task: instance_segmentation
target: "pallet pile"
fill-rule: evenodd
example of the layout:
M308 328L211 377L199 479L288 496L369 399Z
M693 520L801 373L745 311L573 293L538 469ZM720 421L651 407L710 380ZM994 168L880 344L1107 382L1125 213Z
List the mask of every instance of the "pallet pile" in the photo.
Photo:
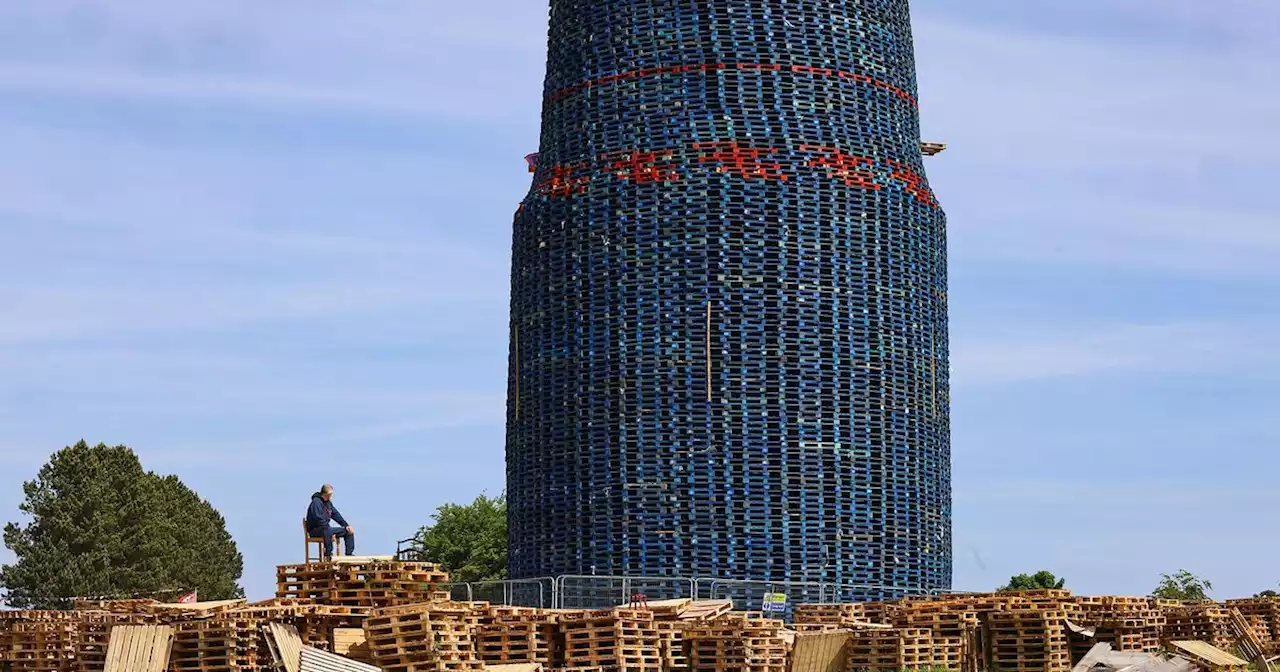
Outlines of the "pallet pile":
M1280 597L1259 597L1246 599L1226 600L1225 607L1237 609L1254 628L1258 635L1269 655L1280 655Z
M832 604L797 604L794 608L794 618L796 629L800 631L817 631L850 627L868 622L868 616L863 604L859 603L836 603Z
M986 621L984 633L987 647L987 669L991 672L1065 672L1072 667L1071 655L1064 626L1067 616L1065 611L1040 608L1034 606L1030 608L991 612Z
M99 672L105 668L111 629L122 625L145 625L152 624L157 620L155 616L149 614L78 610L83 612L78 621L76 664L74 668L76 672Z
M378 608L328 604L316 598L282 597L246 605L243 600L177 605L141 600L80 602L72 612L10 611L0 629L0 669L16 672L102 672L112 628L124 625L169 625L175 628L170 672L261 672L272 668L264 626L290 628L302 644L367 660L389 672L480 672L486 665L531 664L562 672L786 672L791 664L791 643L796 636L844 638L843 658L832 659L828 672L883 672L924 668L974 672L1064 672L1097 642L1106 642L1119 652L1140 653L1176 646L1239 652L1252 660L1273 645L1276 600L1234 600L1230 608L1216 603L1174 603L1146 598L1076 597L1065 591L970 594L929 600L919 598L880 603L795 605L796 624L789 627L753 612L733 612L730 601L671 600L598 611L537 609L445 600L436 590L404 588L426 574L412 565L397 579L392 569L284 572L290 585L354 572L379 588L340 591L331 577L325 596L338 602L426 597L424 602Z
M261 623L255 619L228 617L221 617L212 619L182 622L177 625L173 640L170 665L173 672L198 672L258 670L270 665L271 656L260 629Z
M786 672L788 648L781 634L783 626L781 621L744 614L734 613L689 626L684 633L688 656L689 672L723 672L737 670L755 672Z
M980 629L979 613L969 599L916 601L905 604L894 617L894 626L905 629L926 629L931 633L933 649L933 665L951 670L976 671L978 666L978 634Z
M26 612L22 620L10 621L4 637L4 653L0 658L4 669L16 672L60 672L70 669L75 662L78 644L78 621L62 612Z
M333 651L335 643L335 631L342 629L361 630L370 610L364 608L336 606L288 598L277 598L238 608L226 614L260 623L276 622L292 625L298 632L303 645Z
M484 664L476 649L476 633L488 608L487 603L463 603L434 602L377 609L371 613L364 625L372 663L387 672L482 672Z
M847 669L853 671L864 671L915 669L928 669L934 667L934 651L932 635L927 629L870 629L853 632L847 648Z
M654 625L654 613L643 609L620 608L609 611L593 611L576 618L563 619L559 626L564 639L564 667L569 668L607 668L621 672L658 672L661 668L658 632Z
M1095 635L1091 638L1077 637L1071 641L1073 660L1080 660L1096 642L1108 642L1116 651L1131 651L1154 652L1159 650L1161 635L1166 622L1164 613L1152 599L1135 597L1090 597L1082 596L1075 599L1081 611L1073 623L1094 628Z
M1230 611L1225 607L1212 602L1200 604L1190 604L1163 610L1167 622L1163 627L1162 637L1166 640L1183 640L1202 641L1220 649L1230 651L1235 645L1235 638L1230 620Z
M487 617L480 625L476 636L478 653L482 661L488 664L539 663L549 666L553 664L553 652L556 648L556 626L560 615L533 608L513 607L491 607Z
M103 672L112 629L124 625L170 625L175 627L170 668L174 672L254 672L270 669L271 657L260 630L267 623L283 623L297 630L304 645L331 652L340 645L363 654L364 624L374 604L443 599L436 587L448 579L436 566L424 563L398 563L381 560L347 566L329 565L286 566L280 569L282 597L246 605L243 599L175 605L148 599L74 601L70 611L9 611L0 627L0 669L22 672ZM474 618L469 623L472 627L480 621Z
M350 558L338 562L283 565L277 568L277 597L317 602L329 605L372 609L434 601L448 601L448 593L441 588L450 580L435 564L401 562L375 558Z
M892 624L896 618L897 614L901 607L901 603L894 601L879 601L875 602L870 602L860 603L862 614L868 622L882 624Z

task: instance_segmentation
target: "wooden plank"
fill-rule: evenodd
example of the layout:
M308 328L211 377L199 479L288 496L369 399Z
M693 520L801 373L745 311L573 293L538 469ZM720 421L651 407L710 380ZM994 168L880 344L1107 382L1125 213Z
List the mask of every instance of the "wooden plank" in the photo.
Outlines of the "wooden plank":
M1169 642L1169 645L1187 654L1193 661L1205 664L1211 668L1244 668L1248 666L1247 662L1206 642L1190 640L1175 640Z
M264 627L268 634L268 642L271 647L273 655L277 657L277 662L282 665L285 672L300 672L302 641L295 626L273 622Z
M350 653L354 649L360 649L362 645L366 643L367 639L363 628L334 628L333 633L333 645L334 653L345 657L358 658Z
M486 664L485 669L492 672L541 672L544 668L543 663L513 663L511 664Z
M162 671L168 667L174 632L171 627L168 634L158 633L153 639L150 655L149 663L154 669Z
M708 620L730 612L733 608L732 600L702 600L694 602L680 612L678 619L683 620Z
M164 672L168 665L174 630L172 626L136 626L123 625L113 627L109 639L105 672Z
M846 630L840 631L813 633L796 633L795 644L792 656L791 672L841 672L845 666L846 647L852 634Z
M1248 622L1238 608L1229 609L1230 622L1240 650L1246 658L1252 660L1257 672L1272 672L1272 669L1265 657L1263 644L1259 640Z
M106 670L124 670L122 659L124 655L127 644L124 643L125 635L122 628L116 627L111 630L108 643L107 656L105 667Z
M311 647L303 646L300 651L300 672L380 672L379 668L352 660L347 658Z

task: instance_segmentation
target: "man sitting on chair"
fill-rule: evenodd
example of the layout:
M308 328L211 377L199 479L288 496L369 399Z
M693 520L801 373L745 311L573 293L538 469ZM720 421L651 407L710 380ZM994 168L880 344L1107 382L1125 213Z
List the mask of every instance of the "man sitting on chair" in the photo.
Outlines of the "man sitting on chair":
M354 553L354 529L331 503L333 486L325 483L320 491L312 495L306 518L308 535L312 537L322 537L324 541L324 560L330 560L333 555L335 537L344 538L345 554L349 556ZM331 527L330 520L337 522L340 527Z

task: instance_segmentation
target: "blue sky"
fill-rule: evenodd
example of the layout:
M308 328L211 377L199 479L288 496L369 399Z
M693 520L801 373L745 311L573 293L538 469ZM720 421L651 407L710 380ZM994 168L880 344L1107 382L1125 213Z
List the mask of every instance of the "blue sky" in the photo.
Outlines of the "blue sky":
M129 444L152 470L178 474L224 513L246 559L245 587L254 598L273 591L274 564L298 561L298 522L309 494L327 479L338 486L335 501L358 528L362 552L387 552L426 521L437 504L501 491L510 220L530 181L521 157L537 147L547 10L542 2L147 0L16 0L0 4L0 519L16 519L21 486L55 449L78 440ZM1270 0L1089 0L1066 2L916 0L914 7L924 134L951 147L927 163L931 181L949 215L952 306L956 588L989 589L1021 570L1052 569L1082 593L1145 594L1162 573L1186 568L1213 580L1219 597L1248 594L1280 584L1280 349L1280 205L1280 4Z

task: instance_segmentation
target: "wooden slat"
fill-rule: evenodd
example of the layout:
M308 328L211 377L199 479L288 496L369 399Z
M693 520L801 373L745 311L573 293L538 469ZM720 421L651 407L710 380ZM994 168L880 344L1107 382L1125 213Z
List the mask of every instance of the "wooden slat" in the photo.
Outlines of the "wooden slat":
M542 672L544 666L540 663L512 663L510 664L486 664L485 667L486 672Z
M1233 607L1229 611L1231 625L1235 633L1238 645L1245 658L1253 662L1257 672L1272 672L1272 668L1264 656L1264 648L1248 622L1238 608Z
M1243 669L1249 663L1206 642L1191 640L1177 640L1168 642L1170 646L1179 650L1184 654L1189 656L1193 661L1202 663L1214 669L1219 668L1238 668Z
M818 633L795 633L795 643L792 657L791 672L840 672L845 668L846 654L845 648L850 639L851 633L847 630Z
M300 672L380 672L379 668L352 660L311 647L302 647L300 651Z
M171 626L137 626L121 625L112 628L108 644L105 672L164 672L168 665L174 631Z
M274 622L262 627L272 654L276 658L277 665L283 668L284 672L299 672L301 664L301 651L303 647L301 639L295 626Z

